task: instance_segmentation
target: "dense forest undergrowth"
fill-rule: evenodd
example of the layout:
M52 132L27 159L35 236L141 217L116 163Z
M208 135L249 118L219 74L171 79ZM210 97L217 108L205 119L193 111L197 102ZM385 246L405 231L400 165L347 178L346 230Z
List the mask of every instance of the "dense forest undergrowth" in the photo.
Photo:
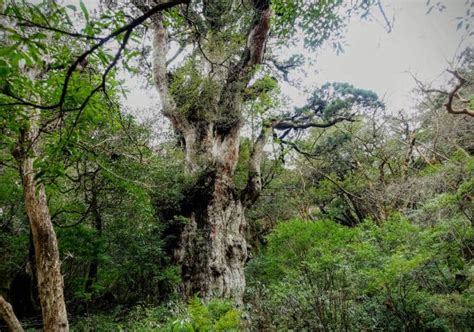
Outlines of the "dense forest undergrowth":
M374 92L343 83L328 83L310 91L304 107L293 107L282 92L292 70L303 66L303 55L297 54L284 61L271 52L304 38L305 50L314 51L326 42L338 42L349 18L367 15L378 2L366 1L346 7L339 1L318 2L266 1L192 1L103 3L93 10L82 3L64 6L56 2L0 1L0 286L0 330L84 331L470 331L474 329L474 140L472 49L463 51L446 87L438 89L419 83L418 98L411 110L390 110ZM159 91L164 128L136 119L126 107L126 80L136 76ZM176 56L166 54L167 49L176 50Z

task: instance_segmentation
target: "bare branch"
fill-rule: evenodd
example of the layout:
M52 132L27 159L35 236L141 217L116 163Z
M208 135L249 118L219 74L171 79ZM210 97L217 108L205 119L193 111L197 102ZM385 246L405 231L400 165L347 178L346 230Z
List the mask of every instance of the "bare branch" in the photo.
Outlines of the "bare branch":
M283 75L283 79L287 82L289 82L289 78L290 70L295 68L296 67L300 65L296 63L291 63L287 64L279 62L278 60L272 57L270 58L266 58L266 61L270 62L272 64L275 69ZM272 68L271 66L268 67Z
M276 121L272 128L279 130L286 130L290 129L294 130L298 129L319 128L327 128L332 126L340 122L345 121L351 121L351 122L355 121L352 116L347 117L338 117L328 122L323 123L315 122L290 121L291 119L279 121Z
M184 50L184 48L182 47L180 47L177 51L170 59L166 61L166 65L169 66Z
M445 105L448 112L452 114L462 114L474 117L474 110L469 108L469 100L462 97L460 93L460 89L467 83L467 80L459 74L459 72L455 70L446 70L450 73L458 80L457 84L454 87L450 92L439 89L426 88L425 84L418 79L412 74L410 73L422 92L427 94L434 93L447 96L448 100ZM454 103L456 100L463 104L467 105L463 108L458 109L454 107Z
M445 105L448 112L452 114L465 114L469 116L474 117L474 110L469 108L469 105L461 109L455 109L453 105L454 100L456 99L460 101L466 105L469 101L461 97L459 91L467 81L467 80L460 75L457 71L448 70L448 72L454 75L458 79L458 83L457 83L452 91L448 95L448 101Z
M380 0L377 1L377 6L385 22L385 26L387 33L390 33L392 30L394 22L394 18L390 21L387 16L382 4Z

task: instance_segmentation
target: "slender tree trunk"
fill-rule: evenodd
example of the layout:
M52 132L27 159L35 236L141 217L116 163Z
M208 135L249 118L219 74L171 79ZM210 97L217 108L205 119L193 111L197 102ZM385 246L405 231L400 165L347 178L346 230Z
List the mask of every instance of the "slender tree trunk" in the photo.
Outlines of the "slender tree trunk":
M19 321L14 313L11 305L0 295L0 312L4 321L6 322L8 327L10 331L15 332L22 332L24 331Z
M97 245L94 251L94 256L91 261L85 286L85 291L89 293L92 291L92 287L94 283L97 279L99 263L99 249ZM101 239L103 226L102 217L100 213L98 204L97 199L97 194L94 189L92 193L91 207L92 213L94 217L94 226L97 232L97 236Z
M35 252L38 288L45 331L68 331L68 324L67 315L63 292L63 279L60 269L60 258L57 240L49 210L44 185L35 181L36 172L33 165L38 152L39 130L38 125L40 114L39 110L32 110L28 128L24 129L21 135L18 147L14 153L19 165L23 188L25 207L29 220Z
M29 278L30 279L29 284L30 289L29 294L31 306L33 310L39 313L41 310L39 301L39 297L38 288L36 263L34 242L33 239L31 227L30 226L29 233L29 246L28 259L28 263L26 271Z

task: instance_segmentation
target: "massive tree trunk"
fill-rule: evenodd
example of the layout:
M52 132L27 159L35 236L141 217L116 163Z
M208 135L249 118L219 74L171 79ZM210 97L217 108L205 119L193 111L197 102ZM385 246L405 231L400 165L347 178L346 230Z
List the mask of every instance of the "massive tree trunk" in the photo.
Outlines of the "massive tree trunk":
M63 293L63 279L60 269L60 258L57 240L51 219L44 186L35 179L36 172L34 166L34 161L38 154L39 132L38 124L40 117L40 110L31 110L28 127L22 130L18 146L14 153L19 165L23 188L25 207L29 220L35 252L38 288L45 331L68 331L68 324L66 308Z
M188 171L196 176L197 180L193 189L186 198L189 203L185 205L183 213L188 219L180 238L179 245L175 253L175 257L182 268L183 283L182 288L184 295L189 296L198 293L203 299L209 299L213 297L231 298L240 303L245 287L245 281L243 267L247 257L247 249L244 235L246 225L243 206L239 194L235 189L232 177L237 163L239 146L239 137L237 127L225 134L220 134L210 128L198 148L195 143L193 149L187 149ZM196 149L206 154L205 168L201 169L196 159ZM209 146L203 147L204 142Z
M202 298L207 299L214 297L234 299L240 303L245 287L245 281L243 268L247 255L246 243L244 233L246 225L242 203L235 194L232 185L221 183L221 179L211 179L216 182L209 188L212 192L200 207L196 207L189 215L189 221L181 234L180 245L176 252L176 258L182 267L183 287L183 293L188 296L199 294Z
M212 49L213 39L220 40L219 33L224 30L225 16L229 14L233 5L232 1L224 1L218 5L204 0L204 17L187 7L183 12L202 23L195 23L206 27L208 36L197 41L199 45L191 56L197 60L194 70L200 70L203 80L211 80L216 87L213 91L198 90L199 98L208 102L204 107L201 102L185 110L181 109L182 99L176 100L168 85L172 75L168 75L166 56L168 46L167 33L161 13L152 17L153 37L153 73L155 84L160 96L163 114L170 120L174 128L183 138L188 173L196 179L195 186L186 196L182 213L188 220L181 233L178 245L174 252L176 260L182 268L182 291L185 296L197 294L206 300L215 297L232 299L241 303L245 287L244 266L247 256L247 247L244 234L246 226L244 208L256 199L261 188L260 161L253 162L249 176L249 187L242 193L236 191L233 178L239 154L239 139L242 120L241 105L242 95L253 76L255 65L262 62L267 37L270 25L271 10L268 0L252 1L253 10L247 35L247 42L229 56L224 49ZM256 160L261 157L264 143L268 135L268 129L259 141L253 154ZM148 10L137 0L135 5L143 11Z

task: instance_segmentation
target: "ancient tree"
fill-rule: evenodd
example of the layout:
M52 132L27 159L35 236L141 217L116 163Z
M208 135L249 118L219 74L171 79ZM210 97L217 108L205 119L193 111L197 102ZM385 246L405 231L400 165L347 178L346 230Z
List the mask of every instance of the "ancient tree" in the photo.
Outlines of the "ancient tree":
M39 289L45 322L58 330L67 328L57 245L39 169L35 168L34 161L42 155L42 137L57 130L65 130L60 143L67 148L81 118L92 102L94 109L102 102L111 103L107 90L112 88L111 80L122 57L128 55L136 28L144 24L151 28L153 43L153 79L161 99L162 113L170 120L185 153L186 171L195 182L184 194L180 210L176 214L185 217L187 221L180 230L173 254L182 271L184 295L199 293L205 300L213 297L230 298L241 301L245 286L243 267L247 257L245 210L257 200L262 190L262 164L265 146L271 136L282 144L291 144L292 133L313 128L326 128L347 120L353 120L356 108L374 106L374 95L347 85L328 85L309 99L306 107L285 112L277 116L262 118L260 135L253 142L246 187L238 191L233 181L238 159L241 130L245 123L243 110L248 102L267 92L278 78L288 79L290 69L301 63L298 56L283 61L270 52L274 48L293 41L295 35L304 33L304 43L313 48L334 37L333 44L338 47L337 41L347 16L357 9L368 10L371 1L363 0L345 8L340 1L310 1L306 2L274 0L218 1L135 1L133 5L143 12L127 22L123 18L129 15L101 16L103 31L92 25L87 10L81 5L86 25L82 32L75 32L66 13L55 4L43 4L50 18L45 23L43 14L26 17L13 7L5 15L22 26L19 31L9 30L12 40L5 45L7 50L15 51L14 40L47 39L53 45L60 45L57 55L43 64L47 73L42 82L54 82L51 94L38 86L36 92L7 88L18 77L29 84L35 85L21 69L6 74L2 90L2 109L10 108L20 112L28 110L25 124L21 127L14 153L23 181L26 205L35 245ZM72 54L66 46L72 39L79 52ZM112 40L117 43L112 55L105 49ZM177 46L177 52L169 58L167 53L171 46ZM110 32L108 25L118 27ZM117 11L130 9L117 7ZM53 14L58 15L53 23Z
M183 5L177 10L166 14L158 13L151 18L153 45L153 78L161 100L162 112L170 121L180 140L185 152L186 170L195 180L193 188L186 192L180 213L187 221L181 231L174 255L182 269L183 293L188 296L197 293L205 299L213 297L230 298L241 301L245 286L244 265L247 258L247 247L244 234L247 227L244 212L259 196L262 189L261 162L264 156L264 147L272 134L282 141L291 132L311 128L327 128L341 121L352 119L351 106L361 101L353 94L352 99L329 105L322 95L312 99L314 103L306 108L262 121L260 134L254 143L249 166L247 186L242 190L236 190L233 178L239 155L239 141L243 124L243 106L251 94L259 96L258 82L263 76L262 68L268 49L274 5L280 17L287 15L284 3L272 4L269 0L237 1L205 1ZM322 3L310 5L310 10L318 10L319 16L313 16L324 33L316 42L328 37L328 30L337 25L323 24L335 6ZM178 54L184 49L185 56L177 68L170 68L169 64L175 57L167 58L167 52L178 37L179 43ZM284 66L269 57L274 66L287 74L290 66ZM138 0L134 4L145 13L151 9ZM333 93L327 89L328 96ZM182 23L177 24L177 17Z

